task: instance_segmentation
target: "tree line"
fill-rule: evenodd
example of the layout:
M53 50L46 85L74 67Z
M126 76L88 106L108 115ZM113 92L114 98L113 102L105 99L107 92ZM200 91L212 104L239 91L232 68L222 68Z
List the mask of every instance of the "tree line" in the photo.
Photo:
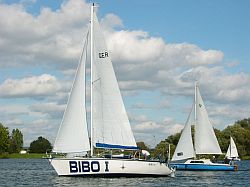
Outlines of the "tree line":
M23 148L23 136L22 132L18 129L13 129L11 133L10 133L8 128L6 127L1 123L0 124L0 155L3 154L20 153L20 152ZM37 140L35 140L30 143L30 147L28 148L28 152L33 153L44 153L48 150L51 150L52 148L51 143L46 139L40 136Z
M4 125L0 123L0 153L4 153L8 152L9 153L13 153L20 152L23 146L23 135L19 129L13 129L11 135L10 134L8 128L3 126Z
M220 146L223 153L226 153L230 140L230 135L234 138L240 157L250 157L250 118L236 121L234 125L229 126L222 130L214 129L217 138ZM18 129L13 129L10 135L8 128L3 126L0 122L0 155L4 153L19 153L23 148L23 136L22 132ZM154 149L150 149L144 142L137 142L137 146L142 149L149 150L151 153L152 157L157 157L160 155L163 157L167 155L167 148L170 143L171 153L172 155L178 143L181 133L176 133L176 134L168 136L166 139L158 143ZM29 152L32 153L44 153L47 151L52 149L51 143L46 139L40 136L38 139L30 143ZM194 127L192 127L192 136L194 136Z

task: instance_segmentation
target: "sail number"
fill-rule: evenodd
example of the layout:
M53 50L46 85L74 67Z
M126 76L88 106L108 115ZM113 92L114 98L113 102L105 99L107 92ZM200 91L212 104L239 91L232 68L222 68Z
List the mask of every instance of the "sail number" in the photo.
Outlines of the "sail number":
M99 58L104 58L108 57L108 52L101 52L103 53L99 53Z
M101 164L97 161L69 161L70 173L74 173L95 172L99 172L101 168L100 165ZM108 164L109 164L106 160L105 165L105 170L103 171L107 172L109 171Z

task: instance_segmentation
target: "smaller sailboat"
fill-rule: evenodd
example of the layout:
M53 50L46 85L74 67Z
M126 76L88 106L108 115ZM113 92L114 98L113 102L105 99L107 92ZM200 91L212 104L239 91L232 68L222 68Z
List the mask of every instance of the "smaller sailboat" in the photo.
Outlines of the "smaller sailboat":
M170 165L178 170L199 170L210 171L208 170L215 171L232 171L237 169L237 166L231 165L230 164L214 163L208 159L197 159L197 155L218 155L222 154L220 147L218 142L212 125L209 120L207 111L200 93L197 82L195 85L195 94L194 103L191 110L184 128L181 135L173 156ZM195 128L194 137L194 145L193 143L191 130L192 124Z
M237 149L236 145L232 137L230 135L230 143L225 157L225 161L240 161L240 160Z

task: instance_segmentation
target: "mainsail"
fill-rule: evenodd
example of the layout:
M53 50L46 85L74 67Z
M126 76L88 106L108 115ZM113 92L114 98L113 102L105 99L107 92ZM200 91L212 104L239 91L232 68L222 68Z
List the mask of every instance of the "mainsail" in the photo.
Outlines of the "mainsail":
M93 142L95 147L103 148L120 149L137 149L136 143L134 138L128 118L121 95L110 57L110 54L107 49L103 34L102 34L98 20L94 10L93 12L93 28L92 32L95 37L93 39L93 61L92 68L93 75L92 90L93 122L92 126L93 132Z
M230 142L226 155L226 157L231 158L235 158L239 157L236 145L232 137L230 137Z
M195 134L195 150L196 154L222 154L219 144L215 135L213 127L209 120L207 111L206 109L199 90L198 86L196 85L196 115Z
M53 152L68 153L78 153L85 152L90 150L89 139L87 127L86 115L85 100L85 69L87 50L87 42L85 42L84 48L82 53L75 77L73 85L70 94L64 115L54 145Z

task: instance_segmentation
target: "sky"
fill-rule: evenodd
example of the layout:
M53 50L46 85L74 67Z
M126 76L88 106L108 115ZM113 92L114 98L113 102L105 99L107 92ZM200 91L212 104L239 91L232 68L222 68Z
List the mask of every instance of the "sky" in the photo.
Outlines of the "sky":
M200 90L207 108L210 120L214 127L221 130L238 120L249 117L250 105L250 21L249 0L223 0L200 1L196 0L156 0L133 1L117 0L99 0L98 16L110 53L125 105L136 141L143 141L152 148L173 133L180 132L184 125L190 111L194 96L194 84L196 79L199 83ZM27 146L40 135L54 143L65 107L90 19L90 10L91 0L0 0L0 121L11 130L18 127L24 134L24 145ZM89 88L87 93L89 97Z

